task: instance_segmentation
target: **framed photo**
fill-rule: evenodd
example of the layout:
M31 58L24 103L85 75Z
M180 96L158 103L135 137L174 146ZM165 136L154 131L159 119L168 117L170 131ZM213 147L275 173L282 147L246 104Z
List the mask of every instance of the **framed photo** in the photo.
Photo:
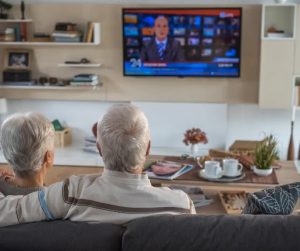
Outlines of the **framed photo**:
M30 50L16 49L7 49L5 52L4 60L4 64L6 69L17 69L30 70L32 61L32 53Z

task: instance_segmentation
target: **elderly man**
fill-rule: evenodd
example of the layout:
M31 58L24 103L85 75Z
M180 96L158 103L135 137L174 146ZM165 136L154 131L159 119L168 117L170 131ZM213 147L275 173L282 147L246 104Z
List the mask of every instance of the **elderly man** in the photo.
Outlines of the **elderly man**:
M17 196L0 197L0 226L44 220L62 219L76 221L107 222L120 224L141 217L157 214L172 214L195 213L194 205L188 196L181 191L173 191L168 188L157 188L152 186L146 174L142 173L144 163L150 147L150 133L147 119L141 110L129 104L113 106L98 123L97 141L100 154L103 158L104 164L104 170L102 176L98 174L78 177L73 176L63 182L54 184L43 191L36 192L23 197Z
M14 114L3 122L1 129L0 137L3 154L5 158L14 172L14 175L8 174L0 175L0 192L6 195L23 195L43 189L44 180L48 169L52 167L54 155L54 129L50 121L42 115L38 113L28 113L26 114Z

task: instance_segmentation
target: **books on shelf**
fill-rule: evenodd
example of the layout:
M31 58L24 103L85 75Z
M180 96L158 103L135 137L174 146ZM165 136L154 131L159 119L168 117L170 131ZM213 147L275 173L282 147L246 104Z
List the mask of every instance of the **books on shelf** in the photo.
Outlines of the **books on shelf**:
M70 83L71 86L94 86L99 84L99 79L97 75L93 74L79 74L74 76Z
M5 81L1 83L3 84L1 85L12 86L33 86L35 85L35 81Z
M153 163L149 166L149 167L145 169L145 173L148 174L149 178L172 180L186 173L194 168L194 166L189 164L185 164L176 162L168 161L158 161Z
M92 42L93 40L93 32L94 26L93 22L88 22L87 25L85 34L84 38L84 42Z
M191 199L193 202L195 207L200 207L205 206L210 204L214 201L213 199L208 197L200 187L189 186L179 185L173 185L168 187L173 190L181 190L187 194L188 194Z
M76 23L66 22L59 22L55 24L55 30L58 31L73 31L77 30L77 25Z
M73 23L56 23L55 25L55 29L51 35L53 39L54 42L65 42L69 43L76 42L81 42L82 40L82 36L81 32L77 29L77 24Z
M70 84L72 86L94 86L99 85L99 82L98 81L94 81L86 82L88 81L84 82L76 81L71 81Z
M77 43L81 42L81 38L79 37L53 37L52 35L52 38L54 42L63 43Z
M77 31L55 31L52 33L52 37L57 37L72 38L80 37L81 35L81 33Z

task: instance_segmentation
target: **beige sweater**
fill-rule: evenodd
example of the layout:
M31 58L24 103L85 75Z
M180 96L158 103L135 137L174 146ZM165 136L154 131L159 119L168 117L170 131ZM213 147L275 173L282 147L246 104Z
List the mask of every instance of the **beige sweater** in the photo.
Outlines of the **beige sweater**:
M0 193L0 226L4 226L35 221L60 219L76 221L105 222L120 224L127 222L134 219L155 214L176 214L195 213L195 209L193 204L189 197L182 191L174 191L165 187L161 188L153 187L150 182L146 174L139 175L110 171L105 169L102 175L73 176L63 182L56 183L41 191L35 192L25 196L5 196Z

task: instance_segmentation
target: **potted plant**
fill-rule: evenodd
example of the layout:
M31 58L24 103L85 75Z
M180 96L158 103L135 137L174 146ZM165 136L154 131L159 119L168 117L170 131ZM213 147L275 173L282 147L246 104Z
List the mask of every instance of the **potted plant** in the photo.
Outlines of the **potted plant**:
M6 12L12 8L12 5L4 1L0 0L0 19L7 19L8 17L8 13Z
M279 159L278 156L279 152L277 146L277 141L275 137L271 134L268 136L260 143L257 146L254 153L254 162L255 166L254 166L253 170L257 175L264 176L270 175L272 172L272 165L274 161Z
M183 142L187 145L191 145L191 154L194 158L197 156L199 149L199 145L200 143L207 144L208 142L208 140L205 132L198 128L192 128L185 131Z

